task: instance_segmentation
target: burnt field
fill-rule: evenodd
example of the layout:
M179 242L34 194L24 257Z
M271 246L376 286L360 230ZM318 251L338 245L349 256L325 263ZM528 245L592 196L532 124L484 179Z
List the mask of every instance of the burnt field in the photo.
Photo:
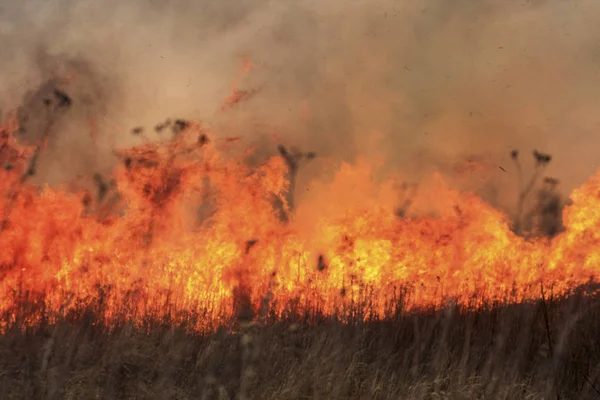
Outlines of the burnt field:
M109 324L104 320L102 302L58 316L53 315L54 322L48 322L43 304L22 302L17 314L0 337L0 394L3 399L317 399L592 399L600 397L600 298L588 290L580 289L566 297L554 298L548 293L540 301L517 304L487 304L471 308L450 306L437 310L403 311L400 301L392 314L383 319L376 319L348 309L343 322L337 318L291 309L285 318L262 315L260 322L246 323L241 316L203 334L195 330L200 314L154 317L149 314L136 323L115 319ZM34 325L25 322L33 316L41 322Z

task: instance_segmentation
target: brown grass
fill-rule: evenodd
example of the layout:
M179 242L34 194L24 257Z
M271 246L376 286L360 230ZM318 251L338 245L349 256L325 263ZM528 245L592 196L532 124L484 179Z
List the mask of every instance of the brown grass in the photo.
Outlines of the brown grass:
M0 338L0 398L5 399L443 399L600 399L600 303L598 297L579 290L564 298L554 300L546 292L543 301L514 305L502 304L488 305L469 310L455 306L412 313L402 311L401 305L383 321L359 316L348 322L296 310L284 319L268 318L263 324L234 322L231 326L206 334L192 333L189 328L198 316L190 315L180 323L150 317L137 326L125 320L108 327L93 306L64 315L54 322L41 322L29 327L24 321L27 313L44 314L43 307L21 308L19 317Z

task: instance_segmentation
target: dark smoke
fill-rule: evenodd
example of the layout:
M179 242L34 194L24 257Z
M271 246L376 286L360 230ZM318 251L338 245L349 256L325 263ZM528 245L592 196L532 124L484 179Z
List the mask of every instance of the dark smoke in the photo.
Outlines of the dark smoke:
M105 145L100 130L109 110L111 99L117 92L114 88L110 93L110 77L103 76L94 66L81 56L65 54L52 55L40 50L35 57L37 70L41 81L39 85L25 92L16 110L18 129L15 135L23 143L31 145L44 144L44 149L40 153L39 167L41 180L47 182L60 182L74 178L79 174L89 175L98 170L104 170L111 164L106 160Z

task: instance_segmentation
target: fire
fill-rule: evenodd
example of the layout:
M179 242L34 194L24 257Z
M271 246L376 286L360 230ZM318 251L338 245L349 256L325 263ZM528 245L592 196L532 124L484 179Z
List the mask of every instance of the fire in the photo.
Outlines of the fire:
M525 239L512 233L507 217L476 196L452 190L438 176L436 192L441 211L435 216L399 216L394 213L394 181L377 182L368 161L342 165L331 183L314 183L309 197L292 212L285 196L289 187L288 166L282 156L273 156L257 167L245 161L253 149L236 156L227 151L227 140L221 142L199 125L189 125L167 144L149 144L119 152L121 162L114 172L114 186L103 182L102 195L36 186L23 179L30 167L33 150L19 144L4 130L1 156L6 167L0 173L1 212L4 217L0 240L0 311L9 316L26 293L32 298L43 294L49 313L63 312L98 301L101 292L106 317L125 316L137 320L150 313L201 312L207 324L231 318L242 296L259 312L268 299L268 311L281 316L291 304L330 315L356 305L382 318L394 300L404 292L411 307L436 306L450 300L469 306L480 299L517 301L539 297L542 286L558 295L598 277L600 249L600 173L572 194L573 203L564 212L566 230L552 239ZM284 223L282 213L294 215Z

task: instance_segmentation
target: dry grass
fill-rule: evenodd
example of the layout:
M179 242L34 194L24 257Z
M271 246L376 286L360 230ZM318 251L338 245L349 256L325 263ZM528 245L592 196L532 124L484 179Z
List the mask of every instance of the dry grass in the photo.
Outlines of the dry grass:
M456 307L412 313L402 312L401 306L385 320L355 320L345 323L318 315L298 312L284 320L271 320L261 325L237 323L209 334L194 334L186 328L194 323L194 316L179 324L150 318L139 326L123 321L109 328L92 308L63 316L59 321L28 326L18 321L0 338L0 398L5 399L441 399L600 399L600 298L579 291L565 298L513 305L488 305L471 311ZM41 313L43 309L36 308L25 312Z

